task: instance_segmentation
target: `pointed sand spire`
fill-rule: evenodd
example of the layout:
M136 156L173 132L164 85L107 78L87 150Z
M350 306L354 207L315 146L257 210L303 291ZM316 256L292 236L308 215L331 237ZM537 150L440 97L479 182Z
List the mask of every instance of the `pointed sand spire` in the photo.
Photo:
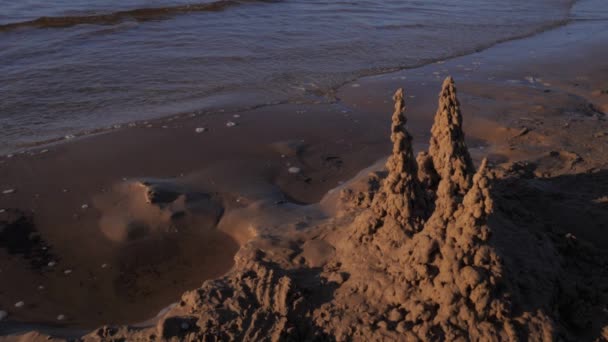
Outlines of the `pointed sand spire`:
M492 212L493 202L490 195L488 171L487 170L487 158L484 158L478 170L474 176L472 182L472 186L463 199L463 207L469 211L469 215L476 221L485 222L486 217Z
M422 218L424 210L423 197L417 177L417 165L412 149L412 138L405 128L406 120L404 115L405 107L403 89L398 89L393 98L395 102L395 109L392 117L391 136L393 147L392 153L387 162L388 175L383 184L379 194L372 205L375 212L381 216L390 216L407 231L417 231L416 224Z
M452 183L451 190L454 194L462 196L466 193L471 184L471 178L475 171L472 161L465 143L465 136L462 127L462 116L459 102L456 96L456 88L453 80L450 76L444 80L439 97L438 109L436 113L431 131L429 154L432 158L434 167L441 179L448 179Z

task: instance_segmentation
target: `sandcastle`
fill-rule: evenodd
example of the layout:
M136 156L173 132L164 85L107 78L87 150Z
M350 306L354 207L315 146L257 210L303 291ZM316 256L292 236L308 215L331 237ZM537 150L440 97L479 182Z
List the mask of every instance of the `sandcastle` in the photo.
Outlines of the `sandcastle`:
M441 341L534 340L550 341L569 336L559 321L560 302L575 303L577 310L589 303L575 294L555 300L555 294L563 293L559 284L542 280L557 278L568 268L560 265L556 244L510 224L500 217L494 220L505 226L497 240L488 224L489 217L495 214L491 193L492 173L485 158L476 171L465 143L460 108L453 79L447 78L443 83L428 150L414 157L410 136L406 129L404 94L400 88L394 96L395 106L391 128L392 153L386 164L386 177L377 172L362 180L367 190L356 192L346 186L342 193L339 214L298 235L262 237L243 246L237 256L235 269L224 277L204 283L202 287L184 294L180 302L161 318L154 328L104 327L86 336L84 340L153 340L157 339L217 341L232 340L255 341L326 340L346 341L417 340ZM316 246L312 251L324 257L322 266L309 267L302 261L306 244ZM510 267L518 262L524 262L518 275ZM588 253L581 247L568 245L582 255Z

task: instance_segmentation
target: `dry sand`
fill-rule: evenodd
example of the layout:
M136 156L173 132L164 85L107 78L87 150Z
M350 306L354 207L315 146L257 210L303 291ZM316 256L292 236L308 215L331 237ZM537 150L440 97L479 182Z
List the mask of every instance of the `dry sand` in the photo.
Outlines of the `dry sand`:
M593 56L605 53L606 32L591 39L576 37L586 31L577 24L522 41L508 43L481 53L415 69L355 81L357 86L346 85L338 93L341 101L333 105L285 105L242 112L164 120L40 149L1 160L2 190L15 190L0 196L3 238L0 242L0 275L0 308L9 315L0 322L0 332L10 339L46 339L47 334L96 340L312 340L605 340L608 336L608 262L606 249L608 133L605 117L608 102L606 62ZM460 103L452 79L444 81L436 111L435 89L447 72L459 78ZM178 303L145 324L132 325L152 317L184 293ZM553 41L576 43L576 55L563 46L555 48ZM588 56L588 64L573 64L579 53ZM408 91L396 93L392 103L389 95L402 83ZM388 112L393 112L391 130L386 129ZM389 160L381 159L392 146Z

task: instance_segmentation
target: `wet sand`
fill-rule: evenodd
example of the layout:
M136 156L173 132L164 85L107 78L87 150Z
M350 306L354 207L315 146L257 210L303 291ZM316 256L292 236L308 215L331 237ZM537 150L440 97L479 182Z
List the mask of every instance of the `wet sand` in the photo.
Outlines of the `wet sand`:
M0 308L10 315L0 323L0 331L13 331L7 321L47 324L65 327L91 328L108 323L133 323L146 320L177 299L186 290L196 288L205 280L217 277L231 269L235 252L247 238L220 223L224 214L260 199L271 198L277 203L316 203L329 191L386 155L389 149L387 115L393 110L389 99L396 87L405 87L409 131L414 134L415 150L425 149L435 107L436 89L447 74L458 80L462 110L468 114L464 126L471 155L476 162L486 155L493 166L523 160L536 162L538 177L593 172L606 169L608 129L604 114L608 109L608 69L603 57L608 36L603 23L576 23L527 39L506 43L482 52L410 70L360 79L339 89L337 103L313 105L276 105L237 113L229 112L174 119L170 118L40 148L0 160L1 190L15 189L14 193L0 195L1 220L19 210L32 218L33 241L28 233L27 249L11 253L7 247L0 249L0 271L4 280L0 285ZM115 188L150 178L163 179L213 199L222 213L216 221L186 209L186 221L163 224L160 231L133 238L108 238L99 222L119 205L121 197ZM590 228L578 235L600 248L608 241L608 235ZM116 206L98 204L105 195ZM24 307L14 308L16 302L24 300ZM290 167L298 167L298 172L290 173ZM65 315L65 319L57 322L57 315ZM181 224L184 230L170 231ZM204 132L196 133L196 128L206 128Z
M345 114L332 108L304 108L295 105L239 114L238 120L232 113L183 121L158 123L161 127L125 129L47 148L48 152L31 156L21 155L6 159L2 165L3 187L16 189L15 194L3 195L0 201L1 208L18 208L33 216L34 227L50 250L49 260L57 260L56 267L30 271L30 265L17 255L4 260L0 269L14 279L2 291L2 307L11 307L11 317L19 320L52 322L59 313L71 317L60 323L91 328L103 322L138 322L148 318L173 301L185 290L199 285L203 280L218 276L229 269L236 249L233 239L220 232L207 232L195 242L180 233L170 241L157 241L169 249L175 249L170 262L157 254L158 247L151 243L135 253L129 244L110 240L101 232L99 222L102 213L95 207L94 198L111 191L114 185L143 177L187 179L200 170L212 169L211 175L203 179L197 186L212 188L209 192L221 192L222 208L237 205L240 198L267 196L263 189L259 195L256 186L275 186L287 202L308 203L318 200L326 191L351 177L359 169L374 161L384 146L367 145L365 140L356 143L357 138L373 137L374 132L354 123L355 114ZM90 294L91 287L101 287L113 300ZM134 275L133 271L147 273L164 280L147 281ZM142 254L142 264L129 271L128 265L137 254ZM12 310L16 297L28 302L24 310ZM201 249L189 253L183 249L198 243ZM290 174L288 170L291 165L301 168L300 174ZM228 121L236 121L238 126L229 128L224 125ZM205 127L208 131L196 134L195 127ZM99 308L95 313L82 307L94 306ZM122 301L135 303L131 306L116 305ZM66 268L74 271L68 277L62 273ZM36 290L39 284L53 292ZM87 304L82 301L83 296L96 302ZM109 265L108 270L99 268L104 263ZM122 279L121 273L126 273L130 279ZM142 288L135 286L140 282L147 285ZM223 187L213 186L219 182Z

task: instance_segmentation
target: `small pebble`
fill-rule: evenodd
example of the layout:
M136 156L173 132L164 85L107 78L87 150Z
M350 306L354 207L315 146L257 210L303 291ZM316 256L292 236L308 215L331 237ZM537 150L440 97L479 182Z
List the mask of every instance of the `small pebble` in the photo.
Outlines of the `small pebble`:
M42 285L40 285L36 288L41 291L45 289L46 288Z
M75 138L75 136L70 134L71 135L66 135L64 138L68 140L71 139Z
M189 324L185 322L181 323L181 329L184 330L188 330L189 328Z
M4 209L0 209L0 213L3 213L7 210Z
M301 169L297 167L290 167L288 170L289 173L294 174L300 173Z
M101 265L101 268L105 268L104 269L108 267L108 264L105 263Z
M24 306L26 304L22 301L18 301L20 302L15 303L15 305L13 305L17 308L20 308Z
M54 267L56 264L56 262L55 261L51 261L47 264L49 268L50 267Z
M236 118L240 118L240 115L238 114L234 114L233 117Z
M66 316L65 318L65 315L61 314L59 315L58 315L56 319L59 321L61 321L65 320Z
M360 84L354 83L356 84L352 84L353 89L354 88L356 88L360 87Z
M48 149L44 149L40 151L40 154L43 154L48 152Z
M201 133L206 131L206 128L202 127L199 127L195 129L196 134L197 133Z
M229 127L233 127L237 125L235 122L230 121L226 123L226 126Z
M64 272L65 275L68 275L72 273L72 270L70 269L66 269Z
M87 209L89 207L88 204L84 204L80 207L83 209Z
M16 192L16 190L14 189L5 189L7 190L3 190L2 193L5 194L12 194Z

